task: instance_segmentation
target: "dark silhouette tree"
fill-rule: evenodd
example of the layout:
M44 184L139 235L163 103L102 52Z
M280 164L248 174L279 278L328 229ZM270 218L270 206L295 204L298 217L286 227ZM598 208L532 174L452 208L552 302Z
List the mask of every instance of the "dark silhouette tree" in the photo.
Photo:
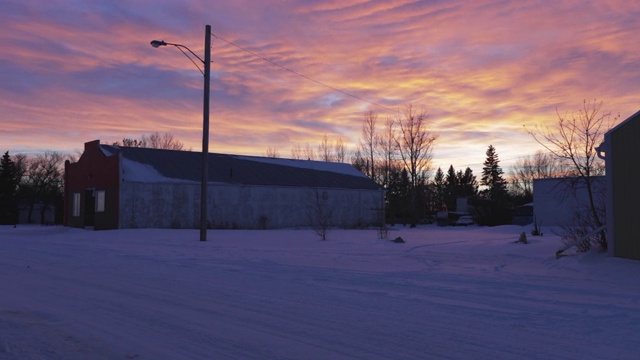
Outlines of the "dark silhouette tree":
M483 170L480 183L484 188L479 193L480 197L472 198L470 202L475 221L479 224L485 226L492 226L512 223L512 205L507 190L507 183L503 176L503 171L499 164L499 159L495 148L490 144L486 153L486 159L483 165ZM471 173L469 170L469 177Z
M265 156L267 157L274 158L279 158L280 156L278 151L277 148L269 146L266 150L265 152Z
M47 211L53 205L58 206L62 206L63 179L63 172L62 167L65 156L58 152L48 151L43 154L37 155L33 158L28 158L26 162L25 173L21 182L19 194L26 201L27 211L27 222L31 224L33 214L36 204L40 203L40 223L45 224L44 218Z
M407 170L396 168L390 172L390 180L387 188L386 201L386 208L387 222L393 224L400 222L406 224L411 216L411 209L409 205L411 196L411 188L409 176Z
M549 153L538 151L534 155L528 156L516 161L512 171L510 172L509 191L513 196L521 199L520 203L524 203L533 201L533 180L538 179L558 177L564 176L568 174L566 166L562 166L562 162Z
M380 180L379 184L385 187L388 187L391 172L398 168L399 166L397 159L397 144L395 140L396 135L396 125L394 119L388 118L384 127L377 137L380 162L380 166L376 172Z
M367 161L362 155L362 153L359 148L356 148L356 149L352 155L351 160L351 164L359 171L366 175L367 173Z
M457 198L459 194L459 180L456 174L454 167L450 164L445 180L445 198L447 209L451 211L456 211L456 206Z
M360 144L362 156L366 159L365 163L368 164L366 175L377 182L377 168L376 153L378 141L376 132L377 114L372 111L367 111L364 115Z
M486 159L483 164L483 170L481 180L481 185L483 185L487 188L482 192L486 198L499 201L507 199L507 183L504 177L504 173L499 164L499 158L495 148L490 144L486 152Z
M344 141L341 137L337 137L334 143L334 161L342 163L344 163L346 158L346 150L345 146Z
M528 130L529 134L555 157L559 160L571 164L571 170L570 174L579 180L568 185L572 192L583 186L586 190L588 195L588 211L589 215L579 214L582 218L590 218L590 226L593 231L603 226L605 215L605 209L597 204L595 191L594 178L603 172L603 161L597 157L596 147L602 142L606 133L619 116L611 117L611 112L602 112L602 103L595 100L591 102L584 100L582 108L576 113L569 115L562 115L557 112L558 121L555 127L536 127L535 132ZM606 231L601 230L594 242L606 251L607 245ZM589 242L582 244L585 250L589 248Z
M332 150L330 145L328 136L325 133L319 145L318 146L317 151L318 157L321 161L330 162L334 161Z
M397 148L405 168L408 172L411 189L411 201L410 201L412 213L411 222L412 227L417 225L420 212L418 208L420 199L419 188L423 187L431 169L432 151L437 135L429 130L427 122L427 116L426 112L416 112L410 104L401 115L396 118L399 131L396 141Z
M15 163L11 158L8 151L7 151L0 160L0 224L7 225L16 225L18 221L18 209L17 192L19 181L19 176L17 167Z
M172 134L168 133L159 134L159 132L155 132L149 135L142 135L140 139L125 138L120 142L112 143L116 146L150 148L172 150L185 150L185 145Z
M446 203L445 198L446 200L446 185L443 171L439 166L433 178L432 186L434 207L435 207L435 211L447 210Z
M467 167L464 172L460 171L457 174L459 191L458 189L458 196L469 197L477 195L478 191L478 184L475 176L471 168Z
M461 197L471 197L477 195L478 185L475 177L472 172L471 168L467 167L464 172L460 171L455 171L454 167L451 164L443 182L443 198L446 204L447 210L453 211L457 211L457 199ZM444 177L444 174L440 175ZM434 186L436 183L434 180ZM439 169L441 173L443 172Z

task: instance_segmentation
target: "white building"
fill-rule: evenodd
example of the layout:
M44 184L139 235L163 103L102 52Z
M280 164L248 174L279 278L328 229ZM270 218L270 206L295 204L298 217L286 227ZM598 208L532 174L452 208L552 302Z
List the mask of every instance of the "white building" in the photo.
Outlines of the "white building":
M207 220L210 228L238 228L247 229L301 227L309 226L315 208L320 207L332 226L350 228L374 225L382 219L384 204L384 190L350 164L315 161L271 158L210 153L208 167ZM138 228L199 228L200 206L201 153L196 152L110 146L102 144L97 140L85 144L85 151L77 162L65 164L65 225L76 227L92 227L96 229Z
M568 177L566 178L557 178L535 179L533 183L533 194L534 199L533 203L534 215L537 222L543 226L567 226L571 224L577 211L584 213L590 211L588 199L588 194L583 180L575 177ZM606 199L606 183L604 177L594 177L594 197L596 202L596 206L604 210Z

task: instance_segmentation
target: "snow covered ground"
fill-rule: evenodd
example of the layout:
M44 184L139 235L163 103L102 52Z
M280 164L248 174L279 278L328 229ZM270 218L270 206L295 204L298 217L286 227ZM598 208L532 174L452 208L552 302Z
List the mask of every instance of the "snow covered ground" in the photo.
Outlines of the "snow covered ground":
M208 242L199 242L197 230L151 230L88 231L58 227L21 227L0 227L0 359L409 359L637 359L640 352L640 262L593 253L555 259L555 252L561 245L553 234L529 238L529 245L513 243L529 227L507 226L493 228L428 226L416 229L400 228L391 233L391 237L401 236L408 242L399 244L377 239L376 230L333 230L323 242L311 230L235 231L210 231Z

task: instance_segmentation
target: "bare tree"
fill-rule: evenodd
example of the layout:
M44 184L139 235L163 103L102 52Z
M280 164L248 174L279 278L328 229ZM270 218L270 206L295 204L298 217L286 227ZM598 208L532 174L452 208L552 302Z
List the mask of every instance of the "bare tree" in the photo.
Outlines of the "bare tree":
M410 104L405 109L403 113L396 118L399 130L399 134L396 138L396 143L401 159L409 173L411 190L411 202L412 212L414 217L412 225L415 226L417 222L416 216L417 204L417 187L426 180L431 169L432 151L437 135L433 133L428 129L426 112L419 112L418 114Z
M291 154L292 158L296 159L317 160L331 162L344 162L346 158L346 151L343 139L338 137L332 145L328 137L325 133L315 152L312 147L308 142L304 148L299 145L295 145L291 150Z
M594 177L598 175L603 167L595 149L603 140L605 134L611 127L617 117L611 117L611 113L601 111L603 103L595 100L589 102L584 99L582 108L576 113L562 115L557 111L558 122L555 127L551 128L547 126L536 126L535 131L527 131L531 136L554 156L561 161L565 161L571 164L572 174L580 181L571 185L575 191L577 185L583 185L587 192L590 216L594 230L603 226L604 219L602 209L599 209L595 196ZM602 249L606 249L607 245L606 233L603 229L595 241Z
M333 160L337 162L343 162L345 161L346 153L344 142L342 138L338 137L335 142L334 145L334 151Z
M280 156L278 150L274 147L269 147L271 146L267 147L265 154L266 154L266 157L275 158L279 158Z
M166 133L160 134L158 131L148 135L143 134L140 139L123 138L122 143L116 142L112 145L128 147L136 147L160 149L173 150L186 150L184 144L173 135L174 134Z
M395 122L392 118L388 118L382 133L377 138L379 155L382 160L379 169L379 184L386 187L388 186L392 171L398 167L396 159L398 148L395 135L396 133Z
M114 146L133 147L141 147L146 148L147 146L146 142L143 143L143 140L141 140L130 138L123 138L122 143L118 142L114 142L113 144Z
M318 155L321 161L325 161L328 162L333 161L333 157L331 147L329 143L328 136L325 134L322 139L319 145L318 146Z
M27 170L27 162L28 160L26 155L24 154L16 154L14 158L15 158L14 162L15 162L18 180L20 182L25 175Z
M298 144L297 144L293 146L291 150L291 158L300 160L304 159L304 149Z
M147 147L152 148L158 149L177 150L184 150L184 144L169 133L165 133L161 134L156 131L147 137L144 135L142 136L142 140L147 142Z
M308 142L303 150L304 155L304 159L305 158L308 160L314 160L316 159L316 155L314 151L309 143Z
M361 152L366 161L367 167L366 165L367 174L372 180L376 181L376 163L375 159L376 151L376 146L378 142L376 138L376 132L377 114L372 111L367 111L364 115L360 144Z
M317 188L312 191L310 200L308 204L307 214L310 226L322 240L327 240L327 235L330 229L333 212L332 208L328 204L328 193L325 191L321 191Z
M558 177L566 175L566 169L559 160L551 154L539 151L532 155L521 159L516 162L510 174L509 184L510 192L517 196L521 196L527 199L532 199L533 193L533 180L538 179Z
M360 147L359 145L358 147L356 147L352 154L351 159L351 163L356 169L364 174L368 173L367 172L366 165L366 161L363 157Z
M415 186L423 179L427 177L431 169L432 149L437 136L428 129L427 124L427 116L425 112L417 113L410 104L401 115L397 117L396 122L399 128L399 133L395 140L399 154L405 166L409 172L411 185Z
M45 224L45 214L53 204L61 200L63 185L63 173L62 166L66 156L58 152L49 151L34 158L27 158L25 164L23 177L20 186L20 194L26 200L27 214L27 221L31 223L34 209L36 204L41 203L40 216L40 223Z

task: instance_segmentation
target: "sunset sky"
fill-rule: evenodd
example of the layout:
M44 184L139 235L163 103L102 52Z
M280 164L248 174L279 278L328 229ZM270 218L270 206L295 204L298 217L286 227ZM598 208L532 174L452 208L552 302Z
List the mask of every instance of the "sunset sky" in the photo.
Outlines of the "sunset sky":
M489 144L494 145L506 171L517 160L542 148L523 129L557 122L556 109L562 114L576 112L585 100L602 99L604 109L623 120L640 109L640 1L587 1L583 0L531 1L475 1L343 0L223 1L117 0L105 1L3 0L0 15L0 151L31 154L51 150L71 153L93 139L108 143L157 131L171 133L197 152L202 146L202 74L174 47L154 48L148 44L153 38L186 45L197 54L203 54L205 24L213 26L212 54L210 151L264 156L267 147L276 148L282 157L290 157L292 146L317 146L325 134L332 141L340 137L351 150L359 141L364 112L374 110L381 125L409 105L427 112L430 129L439 134L433 153L435 167L473 168L477 176ZM317 81L313 82L252 55L229 42ZM316 82L344 91L333 90Z

